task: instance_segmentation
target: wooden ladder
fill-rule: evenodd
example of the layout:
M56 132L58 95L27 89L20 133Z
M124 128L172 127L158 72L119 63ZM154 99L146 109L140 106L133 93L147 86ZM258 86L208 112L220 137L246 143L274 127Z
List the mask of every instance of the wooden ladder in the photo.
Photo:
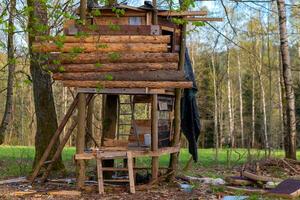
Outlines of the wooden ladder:
M109 151L103 152L99 151L98 150L96 159L97 161L97 170L98 180L99 194L104 194L104 182L129 182L130 189L130 193L135 193L134 173L133 168L133 163L134 163L131 151ZM121 158L127 158L127 168L122 168L106 167L102 167L102 160L109 159L118 159ZM103 176L103 171L128 171L128 179L104 179Z

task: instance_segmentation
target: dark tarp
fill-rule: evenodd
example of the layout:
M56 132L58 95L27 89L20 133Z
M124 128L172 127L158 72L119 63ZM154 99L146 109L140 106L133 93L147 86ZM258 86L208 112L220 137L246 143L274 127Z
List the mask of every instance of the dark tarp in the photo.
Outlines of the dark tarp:
M196 94L198 90L196 84L192 66L188 51L189 50L186 50L185 57L184 71L185 73L186 79L193 82L193 87L189 89L184 89L183 94L183 96L181 100L181 128L184 134L188 141L189 145L189 152L193 157L193 159L196 163L198 159L197 147L198 147L197 143L200 133L200 117L197 104L196 98Z

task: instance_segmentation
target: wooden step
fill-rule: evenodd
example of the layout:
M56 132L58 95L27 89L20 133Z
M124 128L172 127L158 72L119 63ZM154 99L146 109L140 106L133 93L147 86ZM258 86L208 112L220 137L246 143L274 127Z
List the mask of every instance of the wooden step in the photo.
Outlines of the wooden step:
M128 168L121 168L107 167L103 167L102 170L105 171L128 171Z
M129 182L129 179L105 179L102 181L107 182Z

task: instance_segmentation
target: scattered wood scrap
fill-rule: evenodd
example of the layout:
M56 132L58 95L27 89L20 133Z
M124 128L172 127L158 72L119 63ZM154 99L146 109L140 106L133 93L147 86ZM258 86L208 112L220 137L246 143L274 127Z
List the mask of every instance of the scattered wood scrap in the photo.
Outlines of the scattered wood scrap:
M33 190L29 190L27 191L17 191L12 193L12 196L20 196L31 195L37 193L37 191Z
M255 182L245 177L239 176L228 176L230 177L226 177L225 179L228 184L236 186L244 186L253 185Z
M243 176L249 179L256 181L266 182L270 181L275 182L281 182L282 180L283 179L273 178L275 177L270 177L258 175L255 174L247 171L242 171L242 176Z
M0 181L0 185L7 184L16 183L25 182L29 181L25 178L27 177L18 177L20 178L16 178L5 180Z
M80 191L72 190L62 190L58 191L50 191L46 193L50 195L54 195L69 196L81 196L81 192Z
M264 194L268 191L267 190L261 189L250 187L240 187L230 186L226 186L226 189L232 191L236 192L237 191L242 192L248 194L254 193L259 194Z
M295 198L300 196L300 180L287 179L282 182L276 187L267 193L269 195L278 197L291 198Z

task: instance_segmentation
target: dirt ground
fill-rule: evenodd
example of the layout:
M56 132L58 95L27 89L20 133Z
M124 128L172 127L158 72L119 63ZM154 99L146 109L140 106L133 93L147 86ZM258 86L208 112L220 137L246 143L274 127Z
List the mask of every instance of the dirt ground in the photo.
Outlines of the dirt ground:
M8 200L13 199L26 199L30 200L49 199L60 199L64 200L69 199L91 200L96 199L115 200L148 199L158 200L171 199L176 199L180 200L185 199L201 199L205 200L209 199L212 200L219 199L212 191L208 185L200 185L195 188L190 192L183 191L179 186L172 184L172 185L165 183L147 189L137 189L136 194L131 194L126 191L126 188L113 189L109 187L106 188L106 195L98 195L96 187L92 187L87 191L82 191L80 196L74 195L68 195L64 196L60 195L54 195L48 194L48 191L52 191L67 190L74 190L75 188L71 187L67 188L67 187L54 186L46 185L46 187L42 187L38 186L33 188L25 188L29 185L4 185L0 187L0 199ZM17 196L17 192L24 191L30 191L35 190L39 192L29 195ZM47 191L42 191L44 190L40 188L47 188Z

